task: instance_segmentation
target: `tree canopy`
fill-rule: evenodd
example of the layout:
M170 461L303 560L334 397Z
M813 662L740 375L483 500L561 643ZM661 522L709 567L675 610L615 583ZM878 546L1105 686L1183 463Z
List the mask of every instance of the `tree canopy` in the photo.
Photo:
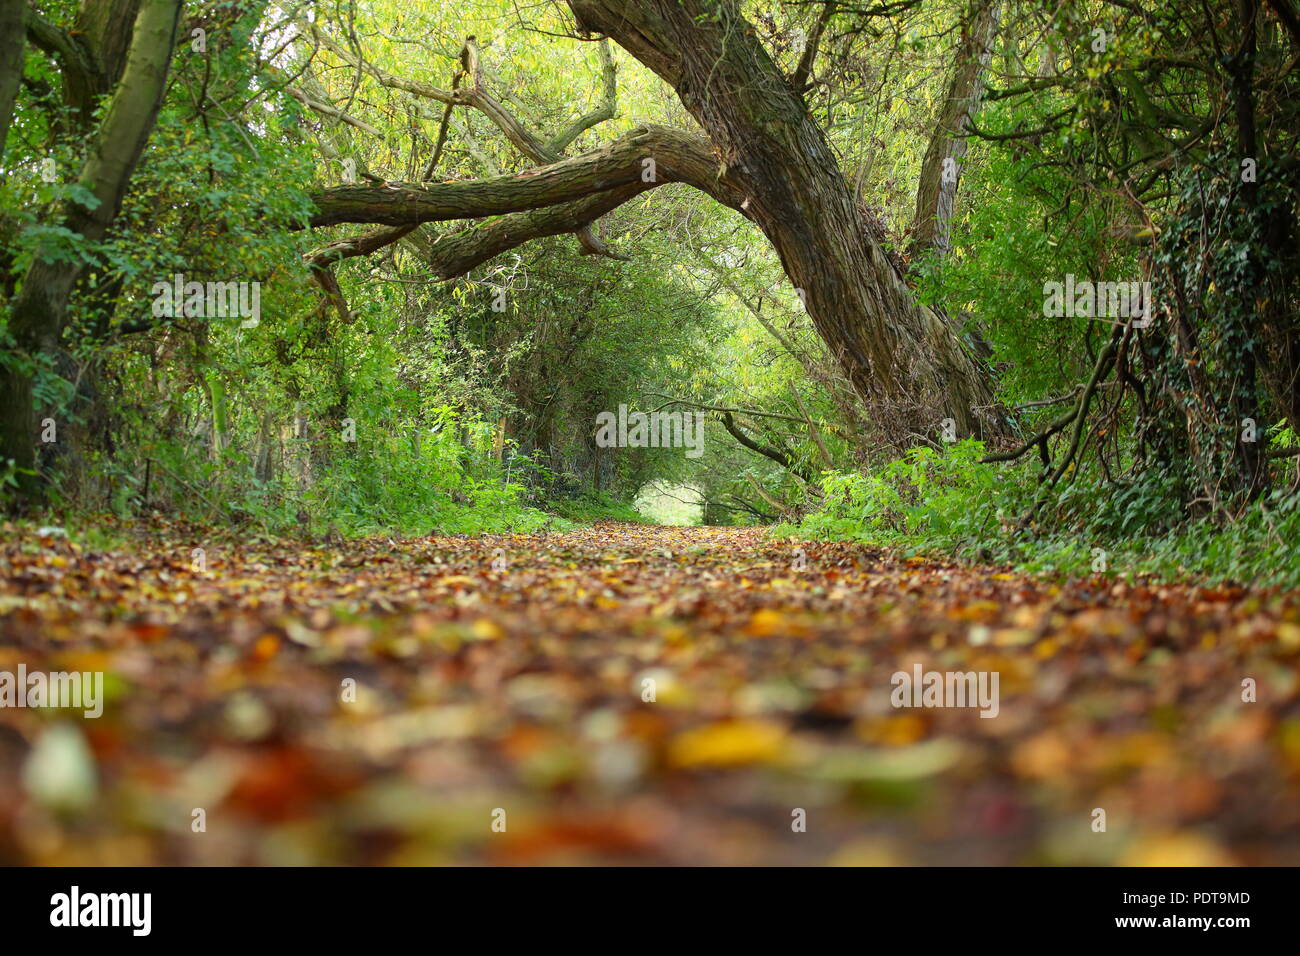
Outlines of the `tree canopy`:
M930 450L948 458L972 442L971 472L992 473L1006 494L957 537L985 548L994 523L1027 535L1107 524L1158 535L1188 521L1220 525L1271 509L1291 494L1300 398L1294 259L1297 174L1291 116L1300 31L1290 0L1230 0L1198 6L1117 2L639 2L395 4L90 1L9 3L0 102L4 134L4 489L12 508L200 509L208 518L350 528L492 525L507 500L515 522L537 522L577 501L621 508L648 489L677 488L712 523L831 517L826 474L864 475ZM643 413L702 413L709 454L601 447L594 421L624 405Z

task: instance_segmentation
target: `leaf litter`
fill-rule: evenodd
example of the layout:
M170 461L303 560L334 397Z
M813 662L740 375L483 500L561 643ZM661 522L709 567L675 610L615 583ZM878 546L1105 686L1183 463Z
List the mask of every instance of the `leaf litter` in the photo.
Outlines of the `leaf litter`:
M1229 586L1162 585L1104 577L1058 581L830 543L782 544L758 529L657 527L609 523L570 533L316 543L249 539L174 523L137 528L129 545L92 551L63 536L6 528L0 539L0 672L103 672L106 704L98 720L61 708L0 707L0 864L220 864L1300 864L1300 594ZM993 720L971 707L894 707L892 675L919 672L996 672L1001 700Z

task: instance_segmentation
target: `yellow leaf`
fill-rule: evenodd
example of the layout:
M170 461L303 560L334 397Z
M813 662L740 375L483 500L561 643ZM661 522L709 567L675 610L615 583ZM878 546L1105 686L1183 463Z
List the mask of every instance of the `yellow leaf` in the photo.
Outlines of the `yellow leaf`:
M1002 647L1023 645L1033 642L1036 634L1031 630L1023 628L1003 628L993 633L993 645Z
M892 747L900 747L914 744L925 736L927 722L919 715L908 713L860 720L855 725L855 731L858 737L868 743Z
M1289 622L1283 622L1278 624L1276 631L1277 638L1282 647L1288 650L1300 649L1300 625Z
M753 614L746 628L746 633L754 637L770 637L782 631L785 627L785 618L780 612L770 609L761 609Z
M784 754L786 743L786 731L781 725L764 721L726 721L687 731L677 736L670 746L669 758L672 765L683 768L707 766L732 767L774 762Z
M439 579L441 583L445 584L468 585L473 585L479 583L473 578L462 575L451 575Z

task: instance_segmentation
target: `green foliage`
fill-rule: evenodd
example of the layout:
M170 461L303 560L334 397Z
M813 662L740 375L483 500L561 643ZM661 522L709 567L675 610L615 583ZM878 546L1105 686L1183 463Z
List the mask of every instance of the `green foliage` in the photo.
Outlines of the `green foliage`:
M588 525L603 521L611 521L631 523L645 523L645 517L630 505L605 492L593 491L585 491L573 499L553 498L546 503L546 510L568 521L581 525Z
M798 525L798 533L814 537L859 540L875 544L903 544L912 549L972 553L998 537L1002 525L1026 505L1032 492L1021 471L1003 475L977 461L984 453L983 443L965 439L937 451L925 445L912 449L903 457L865 474L851 473L827 474L823 481L824 503ZM778 533L791 530L787 525L778 529Z
M0 187L0 265L9 295L34 254L84 265L60 354L34 357L0 349L0 363L34 377L37 408L59 420L61 444L40 463L59 507L134 516L151 511L315 533L529 530L548 522L640 519L629 503L669 487L709 522L763 522L771 512L807 510L799 532L1063 568L1089 568L1094 547L1118 554L1128 542L1161 560L1244 574L1251 568L1234 544L1290 528L1290 498L1274 496L1231 516L1196 504L1232 461L1240 360L1284 353L1291 322L1266 341L1251 328L1269 301L1294 309L1294 245L1284 242L1297 192L1286 122L1261 124L1258 188L1243 188L1222 65L1190 19L1161 7L1141 17L1076 1L1006 7L976 126L997 136L967 138L949 256L905 263L919 296L963 324L971 349L995 368L1000 400L1023 440L1056 417L1094 362L1108 325L1043 315L1043 283L1071 273L1097 282L1164 274L1185 300L1201 352L1188 362L1168 328L1129 349L1129 382L1103 381L1079 458L1036 517L1029 544L1012 530L1035 501L1039 463L981 466L979 443L878 453L869 415L795 298L775 252L747 219L678 183L650 191L600 219L596 233L626 261L580 255L572 234L532 241L448 281L429 271L427 248L481 222L429 223L405 240L331 266L340 296L323 297L301 255L370 227L305 230L313 190L338 184L345 159L376 181L523 175L538 164L478 111L457 108L444 131L439 108L291 32L300 10L225 1L187 4L187 16L221 36L202 57L178 47L164 104L109 238L90 244L64 227L58 210L94 199L75 181L93 129L67 109L59 60L31 46ZM967 4L902 4L873 18L843 7L832 12L805 101L836 151L857 200L894 249L904 249L921 167L968 10ZM312 23L380 71L446 86L466 36L478 37L480 83L542 143L591 110L602 91L595 43L555 42L573 28L563 5L519 9L496 0L414 8L380 0L360 7L314 10ZM701 460L674 449L596 449L594 416L624 404L643 411L675 401L736 409L735 425L776 457L745 449L711 416ZM690 125L681 104L652 72L616 47L618 113L563 147L571 157L643 122ZM255 329L228 319L153 315L150 290L176 273L200 280L260 282L262 319ZM791 74L822 12L816 3L746 10L774 59ZM1284 411L1260 389L1261 441L1292 442ZM1217 459L1198 471L1187 463L1193 417ZM1164 238L1140 246L1114 229L1158 219ZM76 16L72 0L49 0L42 13L65 25ZM1191 408L1190 368L1210 381L1204 408ZM1103 50L1088 43L1098 25L1115 35ZM347 122L302 100L334 103ZM1259 78L1275 75L1263 45ZM1204 16L1236 15L1216 0ZM1146 389L1139 414L1132 379ZM1048 443L1058 457L1069 431Z
M1201 580L1295 587L1300 583L1300 553L1289 544L1300 538L1300 493L1278 488L1232 521L1190 521L1181 504L1184 475L1152 473L1130 484L1117 485L1092 477L1071 483L1059 497L1059 504L1025 532L1015 527L1034 497L1034 477L1030 467L980 465L981 444L972 441L956 443L940 453L924 447L867 474L831 474L824 480L825 501L799 523L778 525L773 534L810 539L854 540L913 553L951 556L981 562L997 561L1048 575L1089 575L1095 573L1174 580L1193 576Z
M305 498L316 520L334 525L341 533L365 535L395 530L402 533L480 533L488 531L534 531L548 523L548 515L526 504L527 487L508 480L497 465L479 462L477 467L465 461L464 450L453 438L454 415L448 410L436 428L421 431L418 443L403 433L384 433L349 444L330 437L328 463Z

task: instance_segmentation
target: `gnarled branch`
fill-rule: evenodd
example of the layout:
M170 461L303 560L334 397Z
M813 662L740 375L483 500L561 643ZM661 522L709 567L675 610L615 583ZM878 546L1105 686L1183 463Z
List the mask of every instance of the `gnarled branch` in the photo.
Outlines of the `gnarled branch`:
M668 127L644 126L630 132L607 147L529 171L464 182L424 183L386 183L382 186L350 185L327 188L311 195L319 211L309 220L312 228L348 222L403 225L500 215L551 206L584 198L596 193L643 182L647 187L664 182L686 182L737 209L741 201L734 191L718 181L710 150L704 141ZM646 159L654 159L654 176L646 178Z

